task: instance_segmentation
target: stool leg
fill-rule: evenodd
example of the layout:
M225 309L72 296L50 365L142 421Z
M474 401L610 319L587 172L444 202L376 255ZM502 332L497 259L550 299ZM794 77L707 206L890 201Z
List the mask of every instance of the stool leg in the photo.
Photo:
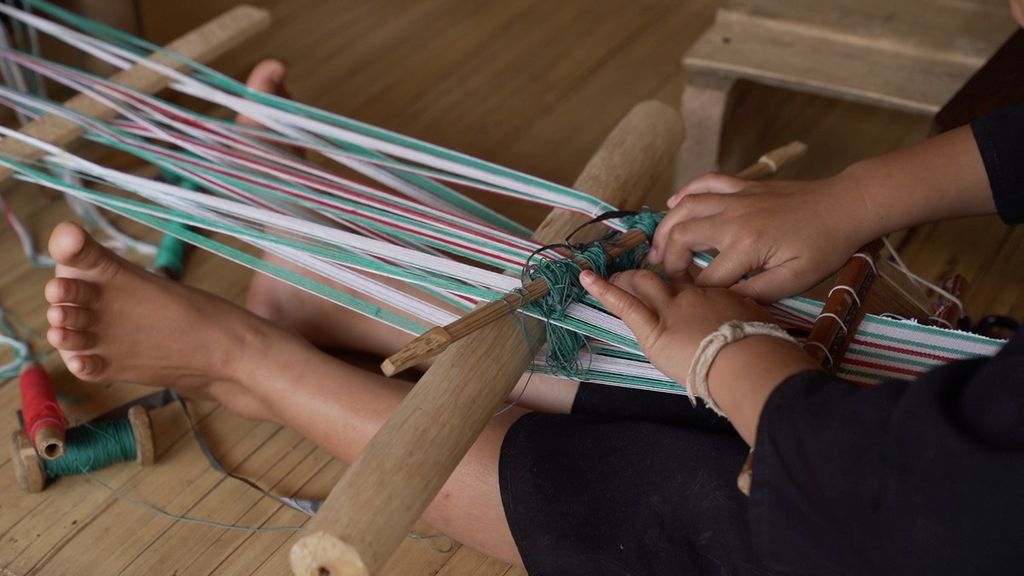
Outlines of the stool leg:
M735 78L695 72L687 83L683 93L681 105L682 114L685 125L685 138L676 158L674 184L676 188L707 172L717 170L722 129L730 91Z

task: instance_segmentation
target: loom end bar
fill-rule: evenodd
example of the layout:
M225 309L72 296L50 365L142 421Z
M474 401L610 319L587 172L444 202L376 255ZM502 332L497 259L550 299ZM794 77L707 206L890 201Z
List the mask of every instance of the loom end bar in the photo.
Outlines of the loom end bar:
M290 563L294 576L369 576L369 571L358 552L354 547L327 533L320 531L304 537L291 548L290 555Z
M11 439L11 458L16 478L23 491L34 493L42 492L46 483L46 477L43 469L43 465L32 443L24 432L18 430L13 433Z
M416 365L425 359L432 357L444 351L453 340L452 335L443 327L435 326L416 338L400 350L383 361L380 368L385 375L390 377Z

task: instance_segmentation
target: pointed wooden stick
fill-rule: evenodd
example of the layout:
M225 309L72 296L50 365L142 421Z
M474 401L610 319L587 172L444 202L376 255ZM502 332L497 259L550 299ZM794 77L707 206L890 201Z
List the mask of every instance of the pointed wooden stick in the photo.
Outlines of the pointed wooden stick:
M385 376L393 376L442 352L451 344L549 294L549 286L544 278L538 278L525 284L522 289L511 292L499 299L484 305L445 326L435 326L417 337L397 352L383 361L380 367ZM803 142L795 141L762 155L758 161L737 174L738 178L759 179L772 175L782 166L803 156L807 147ZM632 230L601 243L609 263L648 240L641 230ZM590 269L590 264L584 259L576 259L575 263L583 269Z
M525 284L522 289L508 293L502 298L486 304L445 326L436 326L416 338L400 350L383 361L380 368L385 375L393 376L443 351L452 343L478 330L532 302L541 299L549 293L549 287L546 279L538 278ZM609 262L648 240L646 236L641 230L632 230L601 243ZM581 258L575 259L575 263L585 270L590 268L589 262Z

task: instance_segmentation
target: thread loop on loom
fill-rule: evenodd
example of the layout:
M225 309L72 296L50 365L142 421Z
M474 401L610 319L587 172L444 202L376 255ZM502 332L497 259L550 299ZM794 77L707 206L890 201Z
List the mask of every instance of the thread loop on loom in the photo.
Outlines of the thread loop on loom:
M586 226L613 218L618 219L628 231L640 229L649 240L613 259L609 258L600 241L582 244L567 243L543 247L529 257L523 273L523 283L541 278L548 284L548 294L526 307L542 315L545 321L548 344L546 364L556 375L577 379L588 369L580 360L579 350L588 344L585 337L578 332L558 324L566 319L566 312L572 304L583 301L587 294L579 281L579 275L586 268L579 262L584 262L589 269L603 278L608 278L615 273L640 267L648 254L650 247L649 242L665 213L616 211L604 214L580 226L569 235L569 239ZM542 251L557 247L572 250L572 256L565 258L550 258L531 263L534 256ZM614 232L602 240L607 242L620 234Z

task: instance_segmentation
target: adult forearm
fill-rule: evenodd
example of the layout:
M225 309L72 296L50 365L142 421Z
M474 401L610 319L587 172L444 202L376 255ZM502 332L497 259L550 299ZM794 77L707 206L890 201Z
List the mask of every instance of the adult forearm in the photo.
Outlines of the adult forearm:
M985 169L971 129L965 126L901 150L854 164L836 178L848 184L839 188L857 195L860 204L858 217L861 225L875 237L919 224L951 218L995 213L995 206Z

